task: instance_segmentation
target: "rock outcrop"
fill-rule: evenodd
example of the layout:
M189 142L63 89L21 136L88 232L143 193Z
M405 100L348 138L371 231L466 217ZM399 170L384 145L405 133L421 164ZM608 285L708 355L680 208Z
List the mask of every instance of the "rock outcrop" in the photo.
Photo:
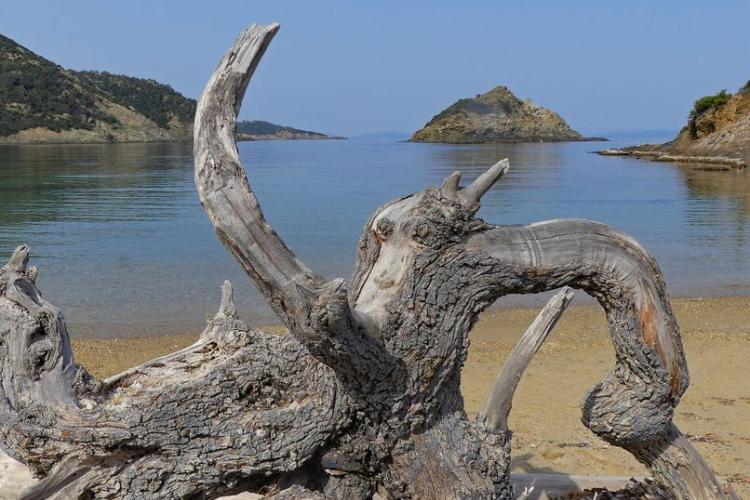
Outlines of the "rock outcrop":
M668 152L679 154L705 156L723 156L743 159L750 162L750 82L741 90L732 96L725 104L710 108L692 117L674 140L665 144L661 147Z
M410 141L416 142L463 143L539 142L583 141L588 140L569 126L561 116L550 110L537 105L528 100L520 100L506 86L498 86L486 93L472 98L461 99L434 117L421 129L412 135Z
M686 125L673 140L663 144L647 144L618 149L600 151L605 155L623 155L648 158L660 161L671 161L683 163L698 163L706 165L719 165L725 168L744 168L750 161L750 81L734 95L722 91L714 96L708 96L697 100Z

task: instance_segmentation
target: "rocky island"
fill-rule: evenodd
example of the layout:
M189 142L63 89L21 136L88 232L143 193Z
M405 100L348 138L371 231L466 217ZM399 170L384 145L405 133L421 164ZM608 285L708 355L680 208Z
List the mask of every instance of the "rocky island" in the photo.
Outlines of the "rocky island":
M11 39L0 34L0 144L90 143L191 141L196 101L182 95L169 86L150 79L145 79L96 71L77 71L66 69L20 45ZM326 139L333 138L324 134L291 128L260 121L238 122L238 138L242 140L287 139Z
M737 93L732 94L724 90L714 95L706 96L696 100L688 118L688 122L673 140L662 144L647 144L618 149L608 149L598 152L603 155L630 156L661 161L684 163L698 163L713 169L744 169L750 161L750 80Z
M505 86L497 86L486 93L475 97L461 99L432 118L424 127L413 134L410 141L417 142L456 143L551 142L595 140L599 139L586 138L569 126L561 116L550 110L535 104L529 100L522 100L517 97Z

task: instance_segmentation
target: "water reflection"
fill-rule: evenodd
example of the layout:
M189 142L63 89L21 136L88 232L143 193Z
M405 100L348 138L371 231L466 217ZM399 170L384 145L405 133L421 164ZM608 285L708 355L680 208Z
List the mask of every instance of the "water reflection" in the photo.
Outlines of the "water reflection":
M739 221L745 220L750 214L750 170L721 172L684 167L680 170L691 197L700 200L723 199L731 205L729 216L733 216Z
M689 196L686 219L690 240L701 253L705 265L716 277L727 276L724 286L738 293L745 293L750 286L750 259L747 252L750 240L750 175L747 170L723 172L701 170L683 166L680 170ZM719 246L722 250L716 251Z
M71 221L119 221L125 213L129 219L144 219L174 215L174 207L163 199L175 195L175 190L185 173L185 166L191 161L189 145L180 144L130 145L58 145L2 148L0 155L0 195L3 201L0 205L0 223L3 227L36 222ZM5 249L6 241L0 240L0 244ZM1 236L14 237L4 231Z
M439 183L454 170L462 170L469 180L500 159L510 157L512 172L484 196L480 215L491 223L518 224L559 217L582 217L613 224L640 239L658 257L674 294L750 293L750 187L747 174L699 171L626 158L607 158L589 154L596 144L438 145L341 141L242 142L239 153L269 220L289 244L310 266L330 277L349 277L361 227L376 207L392 199ZM217 305L219 284L226 278L234 280L242 316L258 323L274 319L242 272L218 242L196 198L189 144L133 144L129 145L0 147L0 259L21 242L32 244L35 263L41 267L40 282L48 297L64 308L75 331L85 334L107 335L198 330Z

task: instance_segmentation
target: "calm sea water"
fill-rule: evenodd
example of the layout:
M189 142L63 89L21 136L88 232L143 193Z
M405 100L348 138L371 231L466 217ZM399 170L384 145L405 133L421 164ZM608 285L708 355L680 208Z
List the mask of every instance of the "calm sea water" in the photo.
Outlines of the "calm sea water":
M588 153L603 144L589 143L456 146L350 141L242 142L239 150L270 223L308 264L329 277L349 276L359 233L370 212L385 201L441 182L452 170L461 169L471 179L500 158L510 157L513 171L484 197L480 216L492 223L517 224L558 217L582 217L606 222L629 232L649 247L659 260L673 295L692 296L750 294L750 177L748 173L713 172L630 159L602 157ZM63 308L74 335L101 336L157 334L200 330L219 303L219 286L225 278L234 281L240 314L252 322L261 323L275 320L245 276L217 240L194 192L190 145L179 144L0 147L0 256L4 261L19 243L31 244L33 263L40 268L39 284L48 299ZM524 302L512 297L506 303Z

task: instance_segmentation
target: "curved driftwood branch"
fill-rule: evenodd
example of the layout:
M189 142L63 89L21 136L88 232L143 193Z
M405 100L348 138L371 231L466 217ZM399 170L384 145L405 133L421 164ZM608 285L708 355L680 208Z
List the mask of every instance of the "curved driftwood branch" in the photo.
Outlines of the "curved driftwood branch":
M493 227L470 236L464 243L468 251L480 253L488 276L494 275L498 293L531 293L567 286L583 289L596 298L605 310L610 326L616 361L615 369L590 391L583 405L583 423L603 439L629 451L649 468L658 482L669 487L680 498L731 498L694 448L683 438L672 422L673 411L687 387L689 379L679 331L659 268L652 256L632 238L605 225L583 220L555 220L522 227Z
M574 296L573 291L566 287L551 298L522 336L503 364L502 368L487 400L482 416L486 428L492 433L508 432L508 420L512 405L513 396L522 376L532 359L554 327Z
M253 25L244 31L225 55L207 85L197 106L194 129L195 181L200 200L214 226L219 239L237 260L293 335L300 339L318 359L336 369L343 382L360 385L362 380L350 372L354 366L369 366L391 370L387 352L356 331L347 300L347 292L342 280L327 281L306 267L285 244L266 220L251 187L239 158L235 142L236 117L239 112L247 86L261 58L279 27L275 24L268 26ZM374 371L369 374L372 379L382 379L383 375Z
M234 140L235 119L249 81L278 26L250 26L220 62L198 105L195 124L195 179L199 197L222 242L251 277L291 333L281 338L251 329L238 318L229 283L224 284L220 309L194 345L99 382L74 362L63 314L42 297L28 262L28 248L20 247L0 270L0 446L44 479L25 495L29 498L208 498L248 490L279 498L371 498L376 490L391 498L513 498L509 477L510 433L502 422L510 402L492 402L484 420L469 420L460 391L461 371L467 355L469 330L486 307L505 294L541 292L567 286L584 290L596 297L607 313L617 361L612 372L589 393L584 406L583 422L601 437L630 451L651 469L658 492L668 488L677 498L735 498L716 478L697 452L672 424L673 409L689 384L685 357L663 279L653 258L633 239L604 225L586 221L553 221L522 227L494 227L475 217L483 194L509 169L504 159L465 188L460 187L460 173L453 173L440 188L430 188L379 207L363 229L351 290L340 280L326 281L298 260L265 219L241 165ZM554 317L543 321L551 329Z
M235 122L247 86L261 58L279 27L275 24L268 26L253 25L241 34L230 51L226 53L207 85L197 106L194 129L195 182L200 200L213 224L220 239L254 281L276 312L290 324L301 315L300 311L316 300L325 280L307 268L290 250L266 221L259 203L252 190L238 156L235 141Z

